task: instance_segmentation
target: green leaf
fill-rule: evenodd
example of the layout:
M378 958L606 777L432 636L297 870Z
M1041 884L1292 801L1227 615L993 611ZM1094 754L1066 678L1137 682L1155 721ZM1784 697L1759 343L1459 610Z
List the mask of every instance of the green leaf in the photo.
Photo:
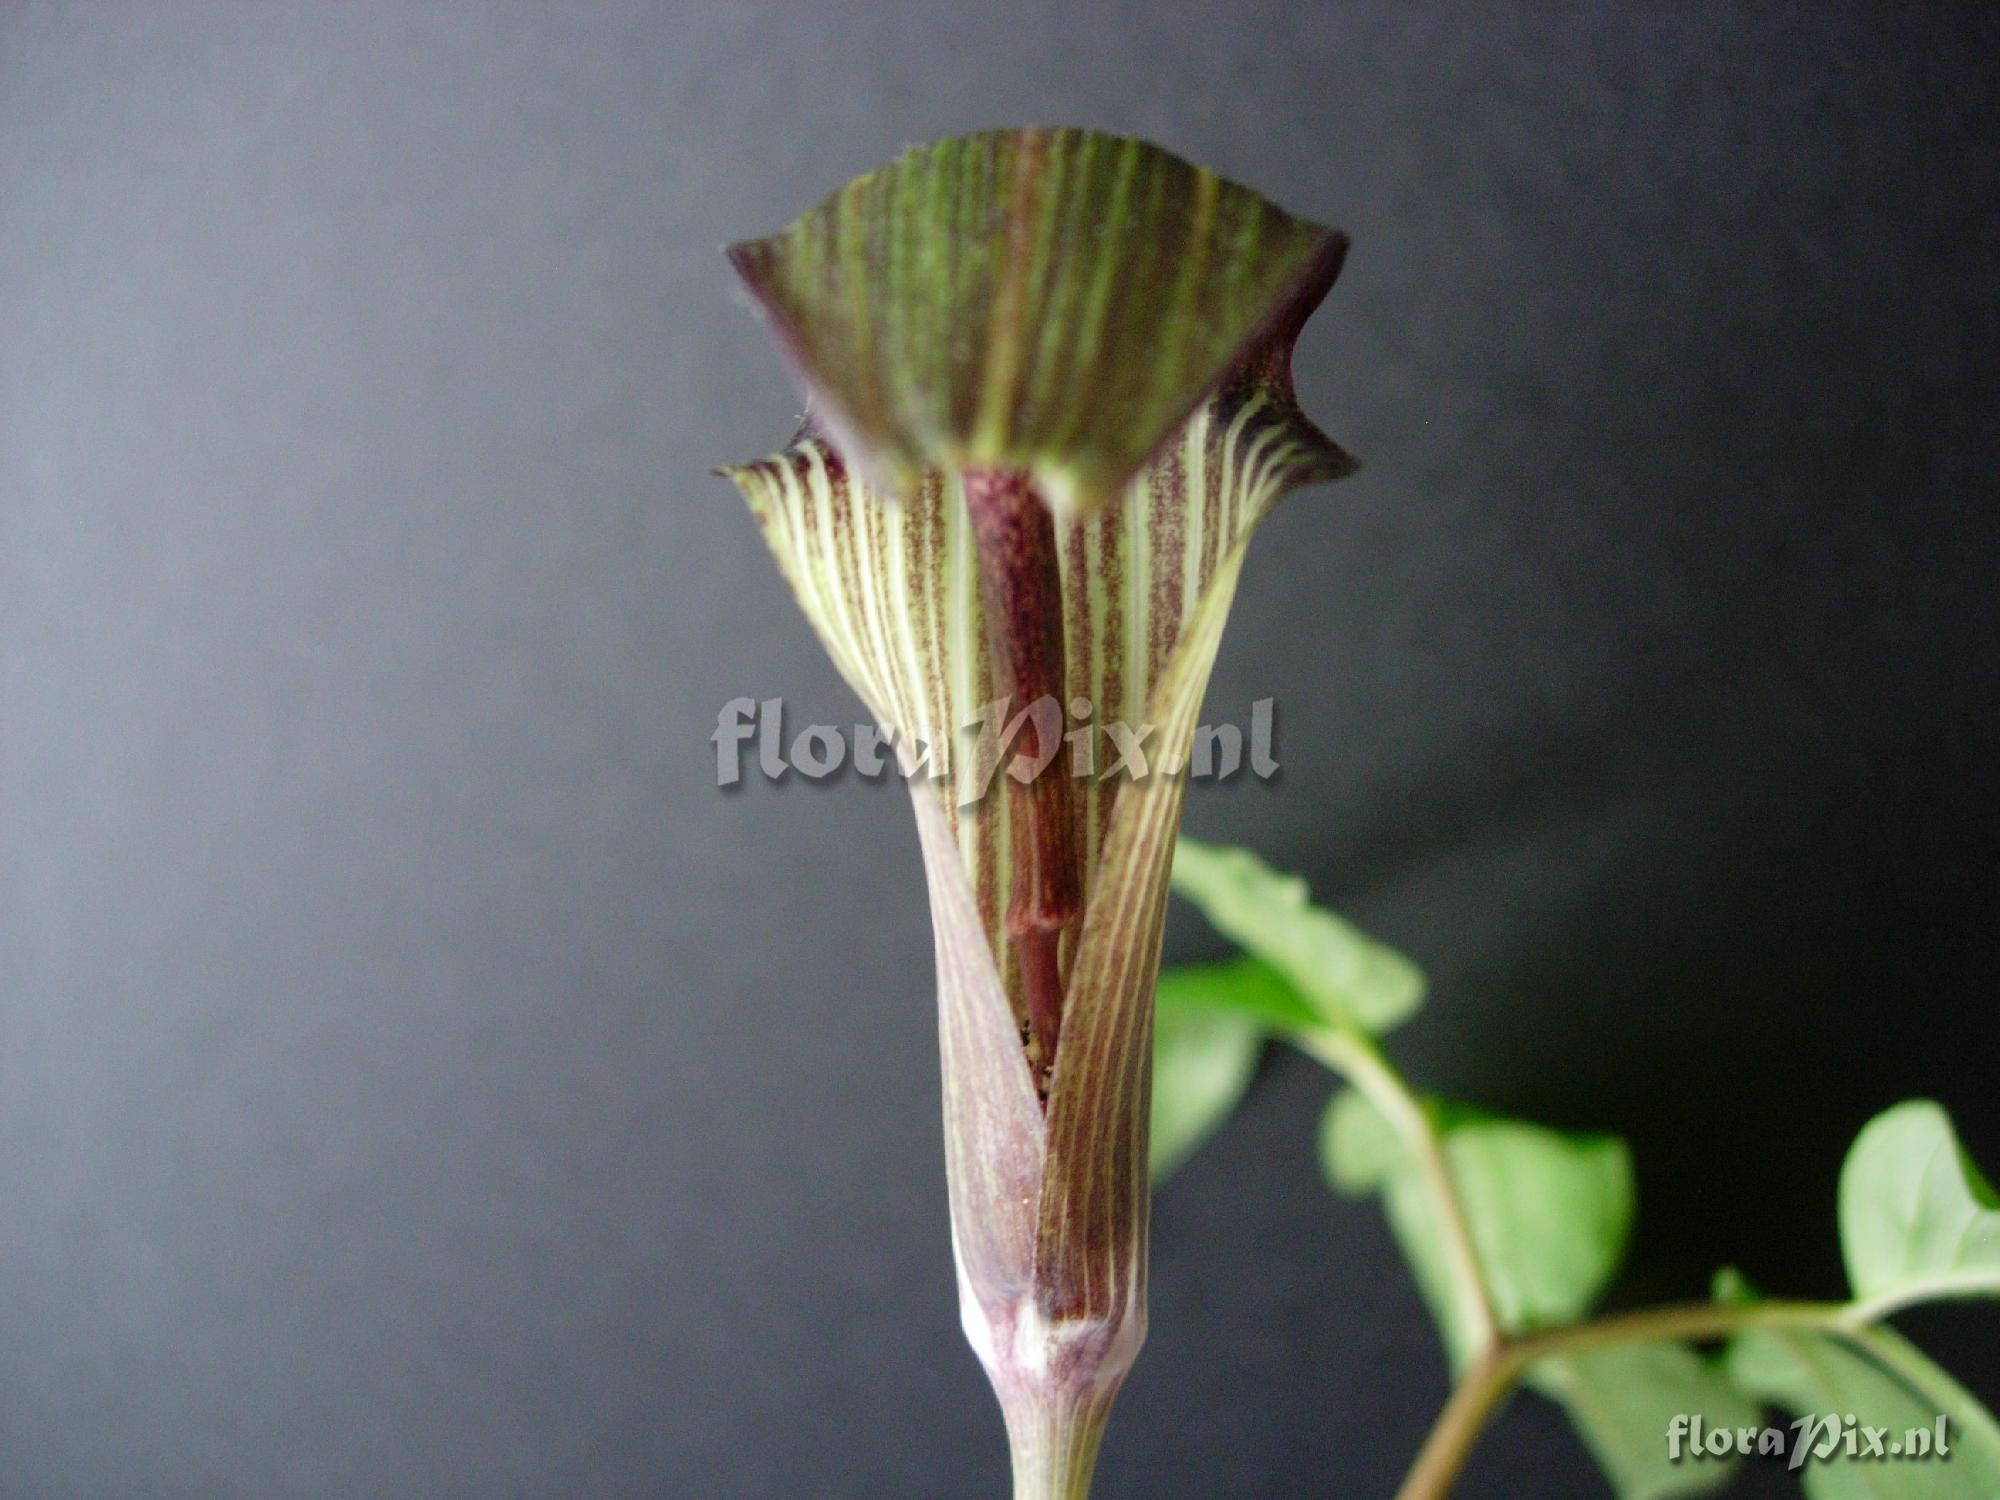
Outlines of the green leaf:
M927 471L990 467L1028 470L1060 520L1084 515L1115 498L1174 429L1274 330L1295 329L1333 281L1347 246L1343 234L1289 216L1256 194L1144 142L1080 129L988 131L914 148L890 165L852 181L776 236L731 247L729 257L778 335L820 421L845 454L890 494L911 494ZM1345 472L1353 463L1318 436L1327 463Z
M1246 849L1202 844L1183 837L1174 861L1174 888L1197 905L1214 927L1281 973L1328 1025L1379 1034L1407 1019L1420 1006L1424 991L1424 975L1410 960L1325 909L1310 904L1304 880L1274 871Z
M1512 1333L1574 1322L1588 1312L1615 1273L1633 1220L1634 1188L1628 1151L1614 1136L1571 1134L1434 1103L1428 1107L1442 1135L1445 1158L1502 1331ZM1455 1369L1472 1353L1453 1292L1434 1201L1413 1154L1371 1101L1354 1090L1343 1090L1331 1103L1322 1124L1322 1164L1333 1186L1350 1195L1379 1191L1394 1231L1441 1331Z
M1322 1119L1320 1134L1321 1166L1330 1183L1343 1194L1356 1197L1391 1187L1400 1175L1414 1176L1413 1165L1404 1144L1386 1118L1366 1096L1351 1088L1343 1088L1332 1097Z
M1587 1314L1616 1272L1634 1215L1634 1187L1628 1149L1616 1136L1567 1134L1530 1124L1495 1119L1451 1128L1444 1147L1494 1299L1496 1316L1506 1332L1572 1322Z
M1734 1431L1759 1424L1759 1412L1733 1388L1723 1371L1682 1342L1663 1340L1624 1343L1542 1360L1529 1371L1528 1383L1563 1407L1622 1500L1648 1500L1710 1492L1728 1479L1734 1462L1673 1457L1666 1437L1678 1418L1699 1418L1706 1429Z
M1161 1001L1222 1011L1253 1020L1271 1031L1297 1031L1317 1025L1318 1017L1288 982L1267 964L1245 954L1221 962L1178 966L1163 972L1160 981Z
M1907 1300L1946 1295L2000 1295L2000 1199L1960 1145L1946 1111L1930 1101L1909 1101L1891 1108L1866 1125L1848 1154L1840 1178L1839 1217L1841 1238L1852 1288L1857 1298Z
M1763 1300L1762 1295L1749 1281L1740 1268L1726 1264L1717 1270L1711 1279L1711 1300L1717 1303L1731 1305L1743 1305Z
M1728 1371L1741 1389L1814 1424L1787 1435L1810 1450L1824 1442L1832 1445L1824 1457L1806 1459L1799 1473L1809 1500L1964 1500L2000 1494L2000 1460L1986 1444L1966 1441L1966 1413L1955 1414L1935 1399L1922 1399L1883 1367L1829 1335L1812 1332L1758 1331L1738 1335L1728 1351ZM1921 1433L1933 1441L1940 1413L1945 1414L1950 1452L1945 1458L1850 1456L1845 1435L1845 1418L1855 1418L1857 1443L1866 1451L1858 1429L1873 1428L1884 1443L1910 1447Z
M1149 1165L1154 1182L1163 1181L1223 1123L1238 1104L1254 1073L1264 1040L1262 1026L1244 1013L1185 998L1189 990L1201 991L1213 982L1203 971L1170 970L1161 975L1155 1022Z
M1977 1449L1987 1465L2000 1468L2000 1422L1983 1403L1900 1333L1885 1324L1857 1331L1851 1336L1862 1341L1869 1355L1896 1377L1928 1407L1947 1415L1952 1429L1968 1449Z

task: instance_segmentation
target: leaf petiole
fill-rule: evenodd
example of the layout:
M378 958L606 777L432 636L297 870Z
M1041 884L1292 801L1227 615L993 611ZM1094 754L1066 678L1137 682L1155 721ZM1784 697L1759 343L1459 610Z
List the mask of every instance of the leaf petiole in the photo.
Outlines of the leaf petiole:
M1300 1048L1342 1076L1373 1103L1410 1152L1433 1199L1448 1268L1474 1364L1500 1343L1500 1334L1492 1298L1457 1187L1451 1177L1442 1138L1420 1100L1373 1040L1359 1033L1327 1027L1297 1033L1291 1038Z

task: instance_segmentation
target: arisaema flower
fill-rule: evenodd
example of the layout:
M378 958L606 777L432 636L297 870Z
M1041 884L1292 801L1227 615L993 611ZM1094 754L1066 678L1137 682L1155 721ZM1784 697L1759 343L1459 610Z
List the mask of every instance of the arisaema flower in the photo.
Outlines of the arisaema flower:
M1295 337L1336 276L1347 241L1154 146L1090 131L1031 129L983 133L917 149L848 185L779 234L729 251L805 388L809 414L787 449L730 471L832 659L896 743L910 778L935 930L949 1196L964 1327L1003 1405L1021 1500L1085 1496L1107 1413L1145 1333L1151 1027L1167 882L1198 710L1252 530L1288 489L1350 473L1353 462L1298 411L1289 370Z

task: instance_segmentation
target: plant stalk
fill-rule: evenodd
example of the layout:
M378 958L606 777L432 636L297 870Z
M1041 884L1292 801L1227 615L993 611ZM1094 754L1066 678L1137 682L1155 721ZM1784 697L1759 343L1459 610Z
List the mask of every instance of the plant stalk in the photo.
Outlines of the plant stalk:
M1111 1405L1108 1395L1100 1400L1047 1389L1037 1391L1017 1390L1001 1400L1008 1434L1015 1500L1087 1500Z
M985 1369L1006 1420L1016 1500L1086 1500L1099 1448L1114 1400L1144 1340L1145 1318L1141 1303L1114 1317L1049 1317L1032 1291L1011 1302L983 1303L976 1298L962 1306L966 1332Z
M1776 1301L1751 1303L1701 1303L1669 1306L1613 1315L1569 1327L1547 1330L1502 1343L1466 1366L1397 1493L1396 1500L1443 1500L1455 1483L1491 1416L1525 1371L1539 1359L1627 1342L1652 1339L1712 1339L1755 1328L1819 1330L1855 1341L1857 1331L1843 1325L1846 1304Z

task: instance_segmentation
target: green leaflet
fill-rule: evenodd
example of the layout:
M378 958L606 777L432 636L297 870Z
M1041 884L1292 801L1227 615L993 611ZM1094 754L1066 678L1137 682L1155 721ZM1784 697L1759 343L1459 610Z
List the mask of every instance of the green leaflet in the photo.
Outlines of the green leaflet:
M1269 965L1253 956L1240 955L1217 963L1181 965L1161 973L1160 1002L1208 1009L1242 1017L1269 1031L1298 1033L1321 1024L1321 1019L1285 978Z
M1883 1324L1856 1333L1866 1351L1886 1370L1892 1373L1927 1407L1947 1416L1956 1443L1978 1455L1978 1462L1989 1472L2000 1472L2000 1422L1981 1401L1895 1329Z
M1811 1500L1927 1500L2000 1493L2000 1425L1980 1401L1891 1328L1858 1326L1840 1336L1806 1331L1762 1331L1740 1335L1730 1345L1729 1370L1742 1388L1800 1416L1852 1415L1886 1446L1930 1439L1942 1414L1952 1449L1948 1460L1856 1457L1842 1434L1817 1432L1829 1455L1802 1470L1803 1487ZM2000 1294L2000 1200L1962 1148L1946 1112L1934 1102L1918 1100L1898 1104L1870 1121L1852 1145L1842 1169L1839 1194L1840 1237L1858 1307L1884 1311L1913 1302L1947 1297ZM1753 1297L1737 1276L1725 1272L1717 1295L1733 1301Z
M1502 1331L1513 1333L1574 1322L1588 1312L1616 1271L1635 1209L1629 1152L1616 1136L1563 1134L1549 1128L1432 1105L1447 1163ZM1368 1099L1350 1088L1335 1096L1321 1126L1321 1159L1330 1183L1349 1196L1380 1191L1390 1222L1440 1328L1455 1370L1471 1353L1450 1280L1432 1198L1402 1140Z
M1202 969L1191 967L1163 971L1158 984L1155 1020L1153 1093L1150 1120L1149 1172L1155 1184L1165 1179L1227 1119L1247 1088L1263 1049L1264 1029L1255 1016L1209 1003L1206 994L1210 981Z
M1857 1323L1832 1331L1769 1328L1743 1332L1730 1341L1726 1367L1740 1390L1800 1416L1853 1415L1860 1423L1889 1428L1900 1438L1919 1422L1932 1425L1939 1414L1946 1416L1952 1455L1941 1467L1937 1462L1850 1463L1842 1453L1804 1471L1804 1488L1814 1500L1912 1500L2000 1491L2000 1424L1977 1398L1887 1324ZM1763 1300L1738 1270L1726 1266L1714 1277L1713 1298L1720 1303L1748 1306ZM1983 1475L1990 1489L1953 1487L1978 1484Z
M1759 1425L1759 1412L1734 1389L1722 1369L1678 1340L1654 1340L1618 1344L1542 1360L1530 1368L1527 1383L1563 1407L1622 1500L1663 1500L1667 1497L1700 1494L1718 1488L1730 1477L1734 1461L1673 1459L1666 1438L1677 1417L1699 1417L1706 1430L1737 1430Z
M1993 1421L1953 1383L1950 1388L1973 1409L1957 1409L1932 1390L1920 1396L1881 1366L1832 1337L1820 1333L1759 1331L1734 1338L1728 1354L1728 1371L1740 1388L1798 1416L1840 1422L1841 1432L1815 1426L1809 1446L1826 1450L1804 1464L1799 1476L1809 1500L1963 1500L2000 1493L2000 1454L1977 1425ZM1938 1415L1945 1415L1950 1455L1940 1460L1871 1454L1859 1427L1876 1428L1885 1449L1892 1443L1908 1449L1920 1442L1934 1442ZM1854 1417L1856 1453L1850 1453L1843 1418ZM1898 1341L1890 1334L1885 1347L1893 1350Z
M1200 907L1212 925L1277 970L1329 1025L1379 1034L1407 1019L1422 1004L1424 974L1402 954L1365 934L1330 911L1310 903L1304 879L1274 871L1248 850L1181 840L1172 871L1175 889Z
M909 494L932 471L987 467L1028 469L1060 519L1080 516L1116 498L1153 452L1255 344L1289 324L1285 341L1335 278L1346 244L1344 235L1284 214L1255 193L1137 140L1077 129L985 131L912 149L892 164L854 180L776 236L731 247L730 258L773 325L825 430L887 493Z
M1842 1168L1839 1198L1840 1233L1852 1288L1857 1298L1906 1300L1953 1295L2000 1295L2000 1199L1961 1147L1946 1111L1930 1101L1906 1101L1879 1115L1861 1131Z

